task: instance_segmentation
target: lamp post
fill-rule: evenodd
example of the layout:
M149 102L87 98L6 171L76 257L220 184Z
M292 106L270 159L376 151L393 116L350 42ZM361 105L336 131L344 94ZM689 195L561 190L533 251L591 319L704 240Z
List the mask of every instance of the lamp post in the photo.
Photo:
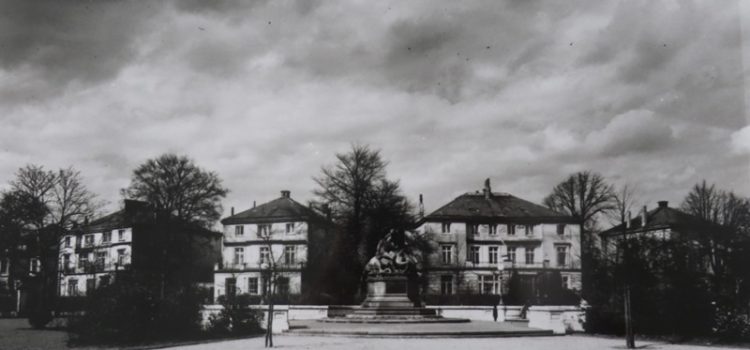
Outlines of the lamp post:
M499 277L498 284L499 301L503 308L503 322L505 319L506 311L506 307L503 298L503 273L505 269L504 262L504 258L498 261L497 269L492 273L496 275L495 276ZM496 322L497 320L497 305L493 305L493 317Z

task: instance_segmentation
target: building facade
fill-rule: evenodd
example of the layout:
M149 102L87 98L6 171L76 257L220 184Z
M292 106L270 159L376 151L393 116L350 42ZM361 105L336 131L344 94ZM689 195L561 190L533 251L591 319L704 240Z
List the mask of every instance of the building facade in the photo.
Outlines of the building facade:
M677 209L670 207L668 201L659 201L656 209L648 210L645 205L634 219L628 212L628 218L622 223L600 233L600 240L603 253L614 261L618 261L622 254L621 243L625 240L632 238L648 238L660 240L679 240L692 243L695 247L701 247L707 237L716 232L720 232L721 228L696 216L685 213ZM711 263L705 262L704 269L710 270Z
M304 282L304 270L315 247L309 243L320 239L330 227L330 222L311 209L293 200L289 191L281 191L281 197L236 214L232 211L232 215L222 220L223 228L222 253L222 262L216 266L214 274L214 300L225 294L239 294L262 295L267 282L266 272L273 268L278 275L276 288L277 294L302 294Z
M118 273L141 269L147 271L155 263L163 263L180 266L190 269L195 282L211 282L211 269L218 260L221 234L192 225L178 223L171 221L165 225L157 222L156 213L147 203L133 200L125 200L123 209L100 218L72 230L61 239L59 253L59 295L65 297L80 296L85 295L101 285L111 283ZM178 250L184 253L179 256L172 256L166 261L159 256L165 243L171 245L174 251ZM168 239L165 233L169 230L174 233ZM174 258L184 260L175 262Z
M536 276L548 270L560 271L563 285L568 289L579 290L581 286L579 227L572 218L506 193L492 193L488 179L482 192L466 193L419 220L417 232L429 236L436 244L437 251L431 255L428 264L428 293L445 295L456 294L506 294L511 274L516 273L519 277L522 287L529 293L534 293Z

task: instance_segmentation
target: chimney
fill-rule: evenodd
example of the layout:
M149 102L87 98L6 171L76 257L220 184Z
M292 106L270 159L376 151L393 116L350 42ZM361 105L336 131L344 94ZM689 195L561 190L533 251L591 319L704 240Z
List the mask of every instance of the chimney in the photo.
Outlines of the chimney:
M235 214L235 209L232 205L231 210L231 215L234 216Z
M281 190L281 196L284 198L290 198L290 191L288 190Z
M490 180L488 177L485 181L483 190L485 199L490 199L491 195L491 191Z
M661 208L667 208L668 206L668 201L658 201L658 207Z
M631 216L631 211L627 211L626 222L626 229L630 229L631 225L632 215Z
M252 208L256 208L256 202L254 199L253 203Z
M641 216L641 227L645 227L647 224L647 207L645 204L642 209Z
M88 226L89 222L89 217L87 216L85 216L84 221L84 226Z
M424 217L424 211L423 196L421 193L419 196L419 217L422 218Z

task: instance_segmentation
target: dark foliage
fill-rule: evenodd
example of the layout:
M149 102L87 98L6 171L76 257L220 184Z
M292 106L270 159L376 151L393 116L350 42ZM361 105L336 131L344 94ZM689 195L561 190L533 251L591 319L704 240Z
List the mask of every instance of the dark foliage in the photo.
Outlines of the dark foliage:
M201 335L200 312L202 297L195 287L188 286L170 289L169 294L162 298L157 294L159 290L126 275L122 275L111 284L97 289L87 296L82 315L70 317L69 330L72 334L71 340L75 343L84 344L129 344L142 343L157 340L180 340L197 338Z
M535 277L535 290L531 290L523 288L520 275L514 272L511 276L508 285L508 292L503 298L503 302L508 305L580 305L580 297L573 291L562 287L562 278L559 271L546 271Z
M216 335L240 335L261 334L263 331L260 326L262 319L262 312L258 310L252 309L248 306L255 304L252 296L244 294L233 296L222 296L220 303L223 307L222 311L217 315L210 316L208 331Z
M187 157L173 154L163 154L157 158L148 160L134 170L130 186L121 192L127 197L147 202L154 206L157 210L186 222L197 223L205 227L209 227L220 217L222 210L221 201L229 191L222 186L222 182L216 173L203 170Z
M322 174L314 179L319 186L314 192L317 198L312 203L318 210L329 216L341 229L341 234L328 238L328 256L323 259L325 263L320 268L326 272L322 277L319 285L328 287L318 293L331 296L338 303L351 303L356 301L362 286L362 272L366 263L374 254L378 243L391 229L401 230L410 229L413 222L412 206L401 192L399 183L388 179L386 175L387 162L383 160L378 150L371 149L367 146L354 145L348 153L336 154L336 163L321 169Z

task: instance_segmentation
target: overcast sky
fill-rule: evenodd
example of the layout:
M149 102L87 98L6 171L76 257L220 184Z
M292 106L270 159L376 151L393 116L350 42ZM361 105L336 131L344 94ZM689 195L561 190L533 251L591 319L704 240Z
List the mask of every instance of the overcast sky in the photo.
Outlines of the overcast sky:
M17 168L32 162L52 169L72 165L81 171L89 187L115 209L136 165L167 151L188 155L204 168L217 172L231 191L223 206L240 210L278 197L280 189L290 189L294 198L303 203L312 198L313 176L354 142L381 149L391 178L400 180L404 192L414 201L422 192L429 212L461 193L480 189L485 178L492 179L493 189L538 202L569 173L588 169L601 173L614 184L637 183L643 200L653 207L661 198L678 205L693 184L703 179L750 196L750 129L746 113L745 77L748 72L748 5L730 1L551 1L543 3L534 1L205 1L154 2L136 1L20 1L0 2L0 184L5 187Z

